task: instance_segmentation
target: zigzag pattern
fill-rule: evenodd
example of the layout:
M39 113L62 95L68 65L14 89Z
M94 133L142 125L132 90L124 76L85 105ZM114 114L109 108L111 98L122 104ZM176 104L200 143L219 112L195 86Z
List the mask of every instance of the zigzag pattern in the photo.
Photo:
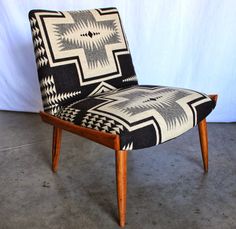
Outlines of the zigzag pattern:
M39 57L37 60L37 64L38 68L43 67L41 66L46 66L48 63L48 59L45 57L41 57L43 58Z
M33 42L34 44L35 54L37 66L39 68L43 66L49 65L48 64L48 58L46 54L45 48L43 44L43 40L42 40L39 28L37 23L36 18L32 17L30 19L30 23L32 31Z
M73 108L65 107L67 108L63 108L59 114L55 115L61 119L65 120L66 121L74 122L75 119L80 110Z
M116 88L113 86L105 82L101 82L89 95L90 96L92 96L100 94L105 92L112 91L113 89L113 92Z
M52 75L47 77L46 77L41 80L40 83L40 87L42 95L42 96L47 98L47 102L46 100L43 101L45 105L50 104L52 104L51 99L49 102L49 98L52 96L55 96L56 94L56 89L54 80Z
M35 37L33 41L34 45L35 48L41 45L42 44L42 40L39 36L38 38L35 34ZM37 35L38 35L38 34L37 33Z
M54 80L53 75L50 75L50 76L43 78L40 82L40 87L42 95L43 101L43 105L46 111L47 108L48 110L53 108L54 110L52 111L50 111L50 113L55 114L58 112L59 106L57 104L61 102L71 98L75 96L80 94L82 92L78 91L65 93L60 93L58 94L56 89ZM56 106L58 109L55 110L55 108Z
M129 143L128 144L123 146L122 150L132 150L133 148L133 142Z
M120 124L117 123L113 120L106 117L95 114L89 113L87 113L83 118L81 126L88 128L91 128L99 131L106 132L114 134L120 134L120 132L124 130L124 127Z
M133 81L137 81L137 76L133 76L122 80L122 82L128 82Z
M40 56L44 55L45 51L46 50L42 47L40 47L36 49L35 53L36 57L40 57Z
M56 115L61 109L61 107L57 104L53 104L55 105L46 106L48 107L44 106L44 110L49 113L53 115Z

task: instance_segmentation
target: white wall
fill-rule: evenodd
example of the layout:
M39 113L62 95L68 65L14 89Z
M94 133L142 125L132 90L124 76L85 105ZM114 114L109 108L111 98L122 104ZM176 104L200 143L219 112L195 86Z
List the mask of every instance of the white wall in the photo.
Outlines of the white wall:
M37 112L42 108L32 44L30 28L28 21L28 11L35 8L58 10L66 10L87 9L99 7L116 6L120 12L128 39L140 84L148 84L167 85L190 88L207 93L219 93L219 100L216 110L209 116L208 120L225 122L236 121L236 77L236 0L123 0L52 0L48 1L28 0L0 0L0 110L32 111Z

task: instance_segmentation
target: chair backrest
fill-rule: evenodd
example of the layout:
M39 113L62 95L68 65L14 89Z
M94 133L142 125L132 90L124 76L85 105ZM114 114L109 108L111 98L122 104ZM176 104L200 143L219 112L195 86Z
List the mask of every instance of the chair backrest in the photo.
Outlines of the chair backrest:
M62 12L58 11L36 10L29 11L29 18L31 26L38 73L43 102L44 110L52 114L56 114L62 105L66 105L75 101L107 91L123 87L127 87L138 84L134 69L128 45L122 27L119 14L116 8L105 8L99 9L80 11L68 11Z

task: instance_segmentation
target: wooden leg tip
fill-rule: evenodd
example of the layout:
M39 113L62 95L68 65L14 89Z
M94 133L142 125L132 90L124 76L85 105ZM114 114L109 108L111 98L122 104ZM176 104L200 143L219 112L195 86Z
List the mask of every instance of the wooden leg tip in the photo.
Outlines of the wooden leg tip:
M203 163L204 172L207 173L208 171L208 163L204 164Z
M55 174L56 173L58 169L57 168L53 168L52 166L52 170Z
M52 170L54 173L57 172L58 165L59 161L60 150L61 144L61 137L62 129L58 128L54 126L53 131L53 138L52 155Z
M125 222L120 222L120 227L124 228L125 226Z

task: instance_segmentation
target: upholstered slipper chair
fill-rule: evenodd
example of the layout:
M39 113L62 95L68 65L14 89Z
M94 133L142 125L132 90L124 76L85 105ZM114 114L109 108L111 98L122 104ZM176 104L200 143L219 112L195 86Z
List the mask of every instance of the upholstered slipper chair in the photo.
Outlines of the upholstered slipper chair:
M52 170L56 172L58 165L62 129L72 132L106 146L115 150L116 162L118 207L120 226L125 226L126 202L126 183L127 151L154 146L165 142L182 134L198 124L205 172L208 168L208 158L206 116L215 108L217 96L211 96L192 90L163 86L139 85L137 79L133 65L130 52L117 9L113 8L104 8L84 11L68 11L64 12L43 10L31 10L29 16L32 32L36 60L44 110L40 114L43 120L53 126Z

